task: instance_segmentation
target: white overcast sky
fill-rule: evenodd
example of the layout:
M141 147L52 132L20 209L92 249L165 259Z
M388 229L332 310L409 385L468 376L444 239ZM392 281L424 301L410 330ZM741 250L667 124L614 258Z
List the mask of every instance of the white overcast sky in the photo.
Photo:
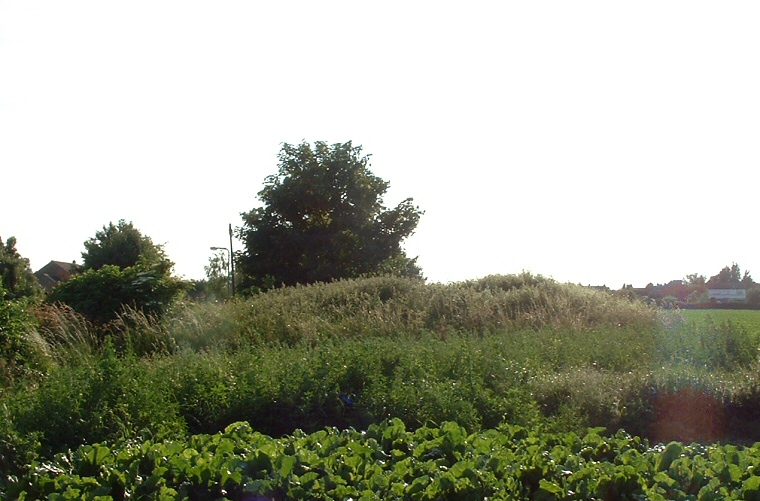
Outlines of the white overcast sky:
M265 177L276 172L280 143L354 141L372 156L372 171L392 184L384 200L389 207L410 196L426 213L405 247L431 281L446 282L525 270L575 283L642 286L700 273L709 276L735 261L760 281L760 197L760 1L532 1L528 2L186 1L0 1L0 238L17 237L17 248L36 270L51 260L80 261L84 241L109 222L125 218L166 249L180 276L202 279L212 246L228 246L227 225L240 226L240 213L254 208Z

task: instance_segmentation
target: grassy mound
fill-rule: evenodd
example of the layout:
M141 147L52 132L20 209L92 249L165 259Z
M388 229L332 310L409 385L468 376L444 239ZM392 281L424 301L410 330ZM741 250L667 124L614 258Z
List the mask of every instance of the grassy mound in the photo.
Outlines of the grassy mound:
M221 343L234 347L244 344L280 343L290 345L306 342L317 344L328 339L354 339L372 336L400 338L431 332L444 336L451 333L482 335L506 330L545 329L579 331L597 328L622 327L651 330L657 322L657 311L641 303L571 284L562 284L550 279L524 273L520 275L491 276L478 280L449 284L426 284L416 280L392 277L377 277L279 289L242 300L221 305L196 305L175 311L167 319L173 339L196 350Z

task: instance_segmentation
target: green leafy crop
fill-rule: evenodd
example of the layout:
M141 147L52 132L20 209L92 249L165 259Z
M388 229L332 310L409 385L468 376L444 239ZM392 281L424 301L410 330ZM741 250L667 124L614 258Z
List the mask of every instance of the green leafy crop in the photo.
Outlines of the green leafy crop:
M34 462L25 475L10 480L7 495L20 499L256 499L260 501L287 499L401 499L420 500L455 499L615 500L626 499L760 499L760 478L754 474L760 462L760 446L749 447L684 445L676 442L651 448L644 441L621 432L611 437L602 437L600 429L590 429L584 437L571 433L550 433L508 425L471 434L454 422L408 431L400 420L394 419L370 426L366 432L328 428L308 435L300 431L277 440L252 430L246 422L230 424L223 433L193 436L179 441L120 441L111 447L101 444L87 445L47 463Z

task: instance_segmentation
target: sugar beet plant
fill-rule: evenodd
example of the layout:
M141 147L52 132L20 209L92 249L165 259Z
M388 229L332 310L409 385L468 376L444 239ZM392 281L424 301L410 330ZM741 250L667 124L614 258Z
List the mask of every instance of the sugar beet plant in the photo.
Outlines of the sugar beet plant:
M44 463L33 463L28 474L10 480L6 494L15 499L196 499L200 500L381 499L437 500L441 499L564 500L760 499L760 476L755 474L760 464L760 447L740 448L733 446L688 446L675 442L650 448L646 442L621 432L605 438L594 428L584 434L544 432L506 425L472 434L452 421L408 431L398 418L372 425L364 432L329 428L310 434L300 432L275 440L251 429L246 423L235 423L216 435L199 435L176 441L120 441L113 445L99 444L85 446Z

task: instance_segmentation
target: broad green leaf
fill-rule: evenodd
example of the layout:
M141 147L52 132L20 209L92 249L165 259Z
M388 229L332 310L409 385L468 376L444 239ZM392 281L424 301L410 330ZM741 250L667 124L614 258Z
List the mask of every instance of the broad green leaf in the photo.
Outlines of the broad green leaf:
M542 478L539 483L539 489L551 494L558 496L563 496L565 493L561 486L557 485L556 483L550 482Z
M745 480L742 485L743 497L744 499L750 501L760 501L760 476L752 476Z
M674 460L678 458L683 452L683 448L681 444L677 442L670 442L665 448L665 449L660 455L659 460L657 464L657 471L664 471L670 468L670 466Z
M292 474L297 461L297 459L295 456L291 456L283 455L278 458L276 462L278 465L278 472L281 478L286 478Z

